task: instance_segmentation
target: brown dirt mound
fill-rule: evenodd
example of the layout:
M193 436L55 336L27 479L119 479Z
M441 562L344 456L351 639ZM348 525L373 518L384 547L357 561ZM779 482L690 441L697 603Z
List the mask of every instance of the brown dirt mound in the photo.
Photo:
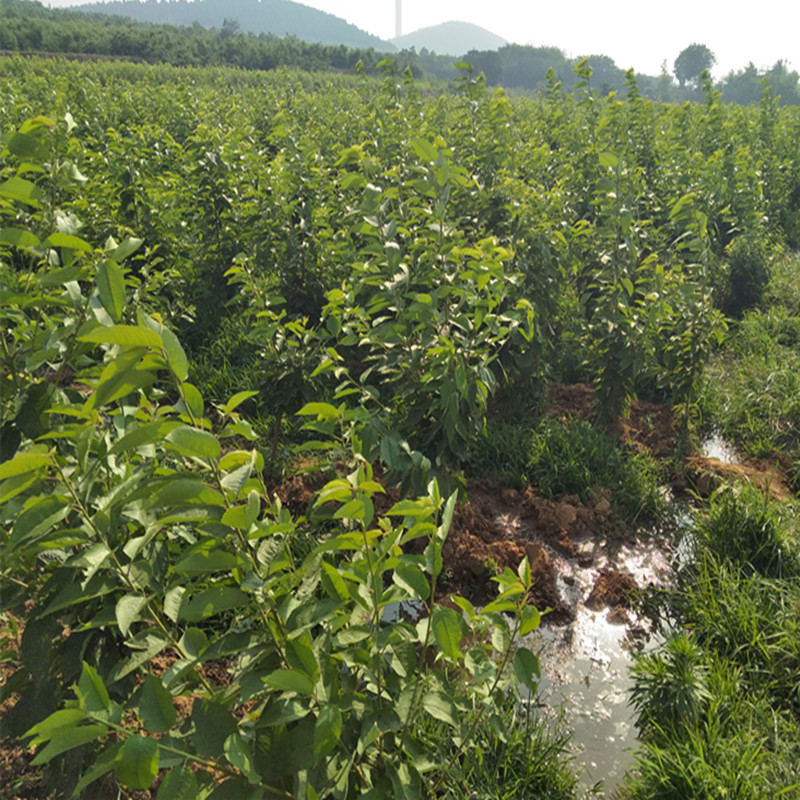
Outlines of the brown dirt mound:
M591 503L584 505L577 496L566 496L557 502L536 496L530 487L523 493L507 488L500 488L484 481L475 481L468 484L469 502L457 507L450 532L443 548L444 575L443 590L464 595L475 603L484 604L496 598L497 586L491 578L508 567L515 571L523 558L528 556L534 581L531 602L542 610L549 608L548 622L567 625L574 617L574 612L562 599L556 585L558 570L544 544L564 558L590 564L592 559L583 545L610 526L612 512L607 494L601 491Z
M629 609L632 605L632 599L639 588L637 583L632 576L614 569L601 569L590 594L584 602L586 607L594 611L599 611L607 607L615 608L620 607Z
M749 481L758 487L761 492L768 493L773 500L787 500L793 496L788 479L781 466L766 459L756 459L730 465L719 460L692 455L687 461L687 477L690 484L701 497L707 497L725 481Z

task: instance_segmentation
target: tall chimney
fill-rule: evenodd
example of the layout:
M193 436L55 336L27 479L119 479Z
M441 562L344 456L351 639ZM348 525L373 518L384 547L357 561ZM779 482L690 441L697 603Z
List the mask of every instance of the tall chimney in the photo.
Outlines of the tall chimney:
M402 34L402 0L396 0L396 37L400 37Z

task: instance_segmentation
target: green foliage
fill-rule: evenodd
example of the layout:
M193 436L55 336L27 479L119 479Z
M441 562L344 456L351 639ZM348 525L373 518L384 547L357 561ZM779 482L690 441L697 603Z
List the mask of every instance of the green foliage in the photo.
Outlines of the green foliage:
M533 581L527 560L497 576L498 598L479 612L458 597L464 615L438 603L436 585L457 494L444 498L433 480L425 496L401 501L377 516L374 501L385 492L356 448L345 471L318 490L314 504L332 518L331 530L302 557L294 545L302 521L294 519L268 491L263 480L264 459L257 449L242 449L254 436L237 410L254 393L241 391L224 404L208 405L188 379L188 359L176 335L148 312L141 284L119 266L139 246L131 241L97 250L76 235L52 233L41 246L21 236L26 272L17 291L3 293L11 425L19 435L0 466L3 608L28 614L16 672L2 693L20 695L3 728L39 748L33 765L48 765L67 752L80 772L76 785L58 787L81 797L108 774L124 790L148 789L162 766L169 769L158 796L281 796L285 797L434 796L460 791L469 775L463 758L470 748L495 746L521 687L535 693L539 675L538 659L514 641L539 626L539 613L527 605ZM3 194L6 219L32 206L27 228L42 228L59 213L32 191ZM36 360L49 365L40 402L30 406L26 366ZM417 624L386 619L391 606L406 602L422 604L425 613ZM304 411L325 421L339 412L319 402ZM5 148L7 186L19 156ZM221 661L229 679L214 679L207 667ZM43 118L20 132L43 127L55 137L56 125ZM176 713L175 698L192 701L190 716ZM156 656L168 658L166 671L153 669ZM39 162L41 182L46 185L49 165ZM413 540L422 545L413 554L402 547ZM431 735L431 720L449 733ZM554 770L552 780L563 785L563 772ZM69 369L69 384L58 380Z
M794 797L800 789L796 769L800 738L800 638L798 628L798 577L796 512L792 507L771 505L753 489L734 496L729 490L713 496L708 515L689 536L697 550L682 571L680 586L671 599L676 629L657 652L640 655L634 668L635 684L632 695L643 740L635 774L626 787L631 798Z
M637 726L642 735L653 729L657 730L674 729L684 725L689 727L697 725L708 704L707 671L703 665L702 652L682 632L671 636L658 653L642 655L632 668L635 684L630 700L638 712Z
M769 258L768 249L764 241L751 233L736 238L727 248L726 253L729 269L722 306L724 312L730 317L740 317L744 311L759 305L769 280Z
M800 306L798 302L796 258L787 257L776 262L774 278L767 288L762 310L758 309L745 313L728 342L728 346L711 362L710 379L701 401L708 422L715 426L743 453L750 456L763 457L776 452L786 453L789 462L796 462L800 438L800 397L798 345L800 341Z
M674 64L674 73L682 88L688 82L698 82L702 73L710 70L716 62L716 58L712 51L705 45L695 43L686 47L676 58Z
M698 543L705 546L720 557L742 568L745 572L753 571L769 577L782 578L800 572L800 560L797 553L795 540L786 541L782 515L757 488L747 485L738 492L726 487L720 490L713 499L708 516L698 528Z

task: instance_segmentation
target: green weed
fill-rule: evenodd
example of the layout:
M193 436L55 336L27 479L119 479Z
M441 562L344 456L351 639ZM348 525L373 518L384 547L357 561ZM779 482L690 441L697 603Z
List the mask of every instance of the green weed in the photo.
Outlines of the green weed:
M587 501L599 487L611 489L613 505L626 519L653 518L663 504L658 489L658 469L648 457L627 453L608 435L583 421L563 421L546 419L535 426L503 423L489 423L485 433L472 444L466 469L469 474L479 476L493 475L517 485L533 485L546 497L551 498L566 494L575 494Z

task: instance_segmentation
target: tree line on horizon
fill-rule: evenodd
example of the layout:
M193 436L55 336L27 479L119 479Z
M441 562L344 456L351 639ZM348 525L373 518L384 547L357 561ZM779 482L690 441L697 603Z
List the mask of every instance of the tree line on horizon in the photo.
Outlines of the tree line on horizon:
M376 74L382 61L391 57L400 70L409 69L415 78L451 80L459 76L453 57L413 48L387 54L372 47L357 48L305 41L295 36L279 37L273 34L245 32L237 19L225 18L220 28L145 23L103 13L47 8L34 0L0 0L0 51L33 54L58 54L73 57L108 57L179 66L232 66L250 70L268 70L284 67L323 71L354 72L358 63L367 73ZM579 79L572 71L577 59L571 59L559 48L509 44L495 51L469 51L461 59L472 64L477 75L483 72L487 85L534 93L546 86L548 69L566 87L572 87ZM702 99L700 74L714 64L714 55L705 45L691 44L678 55L671 75L665 63L659 76L636 74L639 91L645 96L666 102L682 102ZM724 101L745 104L759 102L766 87L786 105L800 105L800 75L778 60L770 70L760 71L751 62L744 70L732 71L716 85ZM594 54L587 57L593 72L590 85L602 96L624 89L625 73L608 55Z

